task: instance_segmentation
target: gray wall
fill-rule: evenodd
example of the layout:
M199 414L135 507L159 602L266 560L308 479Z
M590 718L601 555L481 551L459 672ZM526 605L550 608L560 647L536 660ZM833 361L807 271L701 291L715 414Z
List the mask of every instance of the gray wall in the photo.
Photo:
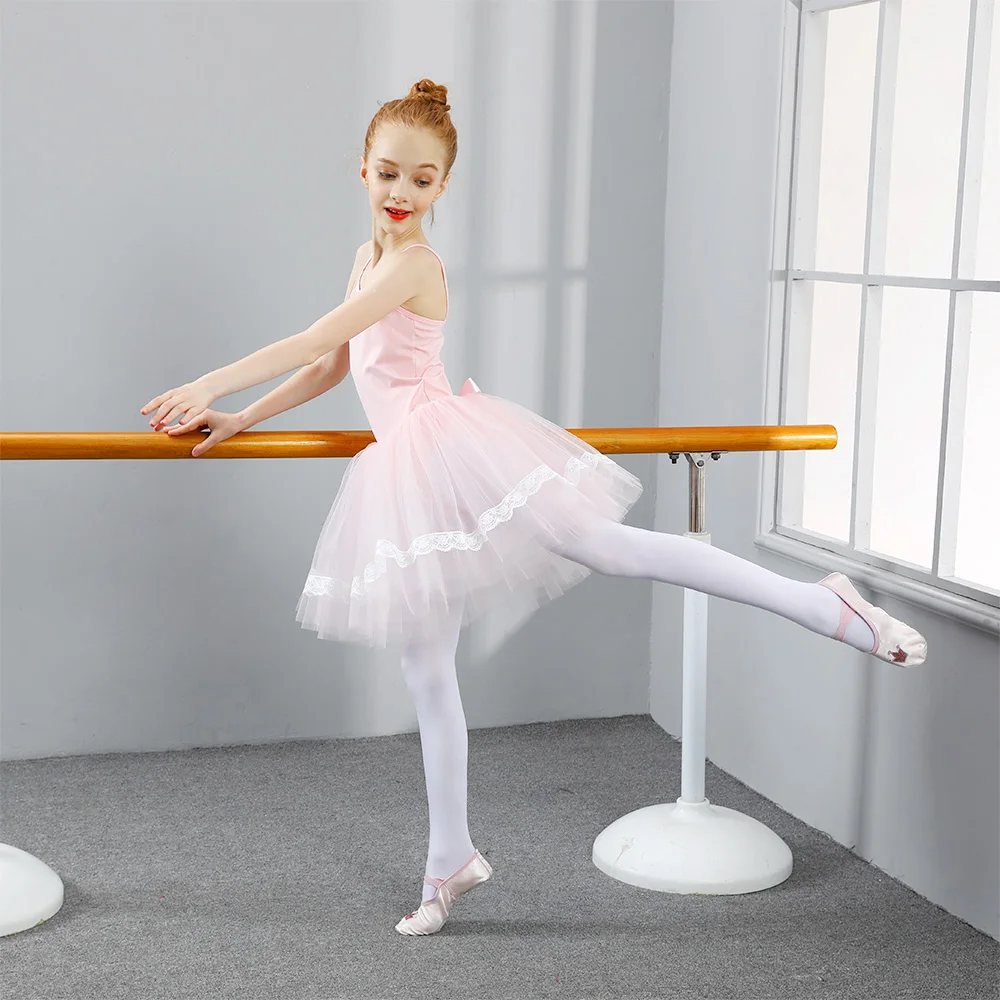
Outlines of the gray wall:
M150 431L138 409L152 396L300 330L342 300L355 250L372 232L358 165L366 124L379 105L425 75L448 84L461 145L453 184L427 234L448 264L455 306L446 331L445 364L456 391L466 376L567 426L650 425L656 422L666 161L666 125L671 7L664 4L414 4L399 3L249 4L7 4L3 16L3 377L0 425L6 431ZM320 641L293 619L316 539L347 463L341 460L3 462L2 473L2 756L16 758L392 733L416 728L395 653ZM645 712L648 706L650 584L592 577L502 639L505 622L486 621L463 637L459 665L470 727ZM350 379L336 390L254 430L368 426ZM651 456L625 456L621 462L649 485L629 521L650 525L654 498ZM280 381L220 401L217 408L236 411Z
M931 655L924 669L901 671L756 609L710 599L708 754L714 763L934 901L994 936L1000 936L1000 804L998 638L878 592L874 602L926 634ZM783 0L677 4L671 73L660 423L664 425L763 424L771 238L779 100ZM827 573L756 548L760 461L751 455L729 455L708 468L707 525L714 544L797 580L816 581ZM651 712L670 733L680 735L680 590L655 588L653 598ZM656 525L660 530L686 531L687 475L664 460L660 466Z

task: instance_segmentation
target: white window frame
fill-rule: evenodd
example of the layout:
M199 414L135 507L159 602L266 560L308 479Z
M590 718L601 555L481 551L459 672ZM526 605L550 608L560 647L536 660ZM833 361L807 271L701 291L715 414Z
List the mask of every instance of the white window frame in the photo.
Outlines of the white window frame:
M978 173L983 151L969 146L969 136L982 136L985 119L985 68L980 45L977 60L968 64L959 168L958 205L950 279L883 276L881 264L885 244L884 209L876 213L873 227L872 199L887 199L887 129L891 127L895 53L899 35L900 0L786 0L768 331L765 424L783 424L790 393L806 391L808 371L789 370L788 329L794 280L843 281L861 286L861 328L856 405L854 461L850 541L845 543L809 531L781 524L780 503L797 498L782 488L783 456L777 452L761 453L757 546L826 572L839 571L881 593L889 594L994 634L1000 634L1000 592L954 579L965 391L971 329L969 311L955 306L969 298L956 293L970 290L1000 292L1000 281L959 279L959 252L975 240L967 234L978 214ZM869 552L870 525L858 512L870 508L873 474L875 393L878 384L863 362L877 346L878 327L865 329L869 289L887 285L948 289L950 294L948 337L935 528L932 570ZM797 203L803 192L795 174L804 167L798 151L804 74L810 70L799 59L804 30L815 30L818 22L808 15L870 2L879 4L879 31L866 230L864 275L791 269ZM987 39L998 0L971 0L969 49L978 30ZM998 456L980 455L972 460L995 461ZM817 163L804 165L818 177Z

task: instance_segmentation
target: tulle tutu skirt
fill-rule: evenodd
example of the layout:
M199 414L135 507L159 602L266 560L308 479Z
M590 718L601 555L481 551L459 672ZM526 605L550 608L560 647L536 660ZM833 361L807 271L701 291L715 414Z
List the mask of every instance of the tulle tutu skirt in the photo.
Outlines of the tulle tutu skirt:
M585 442L519 404L490 394L461 392L417 406L390 433L352 457L318 539L310 571L295 614L302 627L317 631L318 638L355 642L377 647L431 638L441 630L441 622L459 613L464 626L493 608L516 607L521 614L559 596L589 575L590 570L555 553L552 546L581 536L603 518L621 521L643 491L636 477Z

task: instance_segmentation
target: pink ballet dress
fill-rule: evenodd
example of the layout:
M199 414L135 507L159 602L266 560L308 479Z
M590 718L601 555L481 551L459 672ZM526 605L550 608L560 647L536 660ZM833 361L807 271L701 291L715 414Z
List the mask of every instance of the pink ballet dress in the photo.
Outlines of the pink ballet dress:
M459 612L465 626L490 609L507 605L528 613L587 577L590 570L553 552L552 547L583 534L601 517L621 521L643 491L639 479L585 442L519 404L481 391L471 379L454 395L440 359L444 320L431 320L399 307L349 341L350 369L376 441L351 458L316 545L312 565L297 607L296 620L322 638L380 646L433 638L445 620Z

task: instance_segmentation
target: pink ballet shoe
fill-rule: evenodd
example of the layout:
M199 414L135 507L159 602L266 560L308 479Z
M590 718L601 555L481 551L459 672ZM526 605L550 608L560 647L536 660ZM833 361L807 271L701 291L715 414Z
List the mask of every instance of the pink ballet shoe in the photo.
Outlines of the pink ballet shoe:
M468 378L462 387L459 393L460 396L477 393L481 393L481 390L472 378Z
M842 641L851 617L851 611L856 612L869 626L877 639L870 654L890 663L908 667L918 666L926 660L927 644L923 636L911 627L892 617L882 609L874 606L865 600L843 574L835 572L818 582L835 593L844 601L840 625L834 638Z
M456 899L463 894L486 880L492 875L493 869L477 850L471 859L447 879L437 879L425 876L425 882L437 887L435 894L421 904L418 910L405 916L395 926L396 931L405 935L425 935L435 933L443 926Z

